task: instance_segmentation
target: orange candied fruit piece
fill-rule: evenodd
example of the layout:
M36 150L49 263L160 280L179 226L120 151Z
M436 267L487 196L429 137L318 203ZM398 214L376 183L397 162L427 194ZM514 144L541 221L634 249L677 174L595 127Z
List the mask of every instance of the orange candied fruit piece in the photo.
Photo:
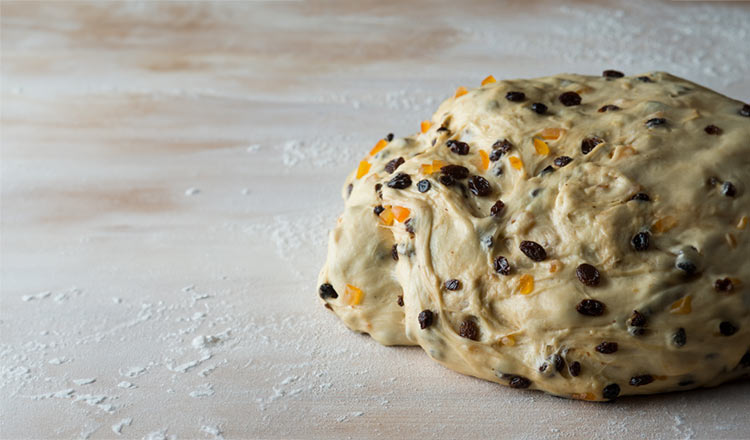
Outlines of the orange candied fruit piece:
M346 284L345 290L343 295L343 299L345 303L351 306L357 305L361 303L364 296L362 290L350 284Z
M396 221L402 223L409 218L410 212L409 208L398 206L394 206L390 208L390 209Z
M653 224L653 228L655 232L660 233L666 232L674 228L677 224L677 219L671 216L666 216L659 219Z
M692 309L691 304L692 299L691 295L688 295L676 301L670 305L669 312L673 314L685 315L691 313Z
M514 346L516 342L515 339L516 338L512 335L508 335L501 338L501 342L503 345L510 346Z
M356 179L359 179L368 173L371 167L371 165L368 161L364 160L361 160L359 164L356 175Z
M577 400L582 400L591 401L596 399L595 395L591 393L578 393L570 395L572 396L570 397Z
M369 153L370 156L374 156L376 154L388 145L388 141L384 140L386 139L380 139L376 144L371 150Z
M433 168L431 164L422 164L420 167L420 169L421 173L426 174L432 174L433 172Z
M458 98L468 93L467 89L463 86L459 86L456 90L454 97L454 98Z
M546 128L539 133L538 135L547 140L556 140L566 133L566 130L558 127L554 127L552 128Z
M547 143L540 139L534 137L533 141L537 154L542 155L548 155L550 152L549 145L548 147Z
M379 215L381 223L387 226L392 226L395 218L394 214L391 208L389 207L385 207L384 209Z
M424 121L422 121L420 126L421 130L421 133L425 133L431 128L432 124L430 121L426 120Z
M479 150L479 154L481 161L481 169L484 170L488 170L490 165L490 161L488 153L484 150Z
M534 279L532 275L525 274L520 277L519 281L519 285L520 293L524 295L528 295L533 291L534 287Z
M517 157L511 155L508 159L511 166L513 168L517 170L521 170L523 167L523 163L521 159Z
M488 75L483 81L482 79L481 85L483 86L487 84L495 83L496 81L496 80L493 75Z
M736 248L737 244L737 241L733 234L729 233L725 233L725 238L728 244L732 249Z
M748 216L743 216L739 221L736 227L738 228L736 229L744 230L747 226L749 221Z
M447 165L447 163L443 161L439 160L433 160L431 164L421 164L420 171L425 174L432 174L439 171L443 167Z
M551 273L555 273L557 272L559 268L557 263L555 262L550 265L549 272Z

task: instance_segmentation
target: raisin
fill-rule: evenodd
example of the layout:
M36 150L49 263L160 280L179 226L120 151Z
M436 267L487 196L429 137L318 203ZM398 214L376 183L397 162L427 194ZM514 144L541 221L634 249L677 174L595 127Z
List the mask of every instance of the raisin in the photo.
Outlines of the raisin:
M497 161L501 158L504 153L503 154L502 150L494 150L490 153L489 157L490 161L494 161L493 162Z
M551 358L551 364L555 366L555 370L559 372L563 370L565 366L565 362L563 358L558 354L554 354Z
M688 260L681 254L676 260L675 267L683 272L687 275L694 275L698 270L697 266L692 261Z
M614 399L618 397L620 393L620 386L616 384L611 384L604 387L602 394L604 398L610 400Z
M448 140L446 146L454 153L460 155L467 155L470 149L469 145L466 143L454 140Z
M665 125L667 122L665 118L653 118L648 120L647 120L645 124L647 128L654 128L660 126Z
M399 260L398 251L398 245L396 244L394 244L391 250L391 255L393 260L397 261Z
M517 389L523 389L528 388L531 384L530 380L522 376L515 375L511 375L509 378L509 387Z
M452 176L448 175L441 175L438 179L440 183L446 186L451 186L455 184L455 180Z
M718 127L714 125L707 125L704 130L707 134L712 135L720 135L722 132L721 128Z
M605 105L598 109L598 112L603 113L609 111L619 111L620 109L620 107L613 105L609 104L611 105Z
M425 180L420 180L417 184L417 188L420 193L424 193L430 190L431 186L430 182L428 180L424 179Z
M397 304L401 307L403 307L404 306L403 295L399 295L397 298Z
M413 235L414 233L414 227L413 220L410 218L405 221L405 227L406 231Z
M618 344L614 342L603 342L598 345L595 348L597 352L604 354L611 354L617 351L618 349Z
M738 114L745 117L750 117L750 105L748 104L744 104L742 108L738 111Z
M598 145L604 142L603 140L597 137L593 137L589 138L585 138L581 143L581 150L584 155L588 154Z
M625 76L622 72L614 70L607 70L603 71L602 76L606 78L620 78Z
M585 263L583 263L576 268L576 274L580 282L587 286L592 287L597 286L600 282L600 274L598 270L592 265Z
M441 173L452 177L455 179L460 180L464 179L468 177L469 172L468 168L464 167L460 165L445 165L440 169Z
M576 306L576 310L581 314L587 316L599 316L603 314L605 310L605 305L601 302L597 300L591 299L584 299Z
M392 174L398 167L402 165L405 161L402 157L399 157L388 162L385 166L385 171L386 171L390 174Z
M384 207L381 205L377 205L373 210L374 214L377 216L378 216L384 211Z
M636 251L645 251L649 248L650 244L650 234L647 232L639 232L632 238L631 243L633 247Z
M460 281L456 279L449 279L451 280L447 280L444 284L446 289L451 291L455 291L459 289L461 285Z
M737 193L737 192L736 188L734 184L730 182L724 182L722 186L722 194L728 197L735 197Z
M501 140L497 140L492 146L493 152L494 154L497 150L500 155L498 158L509 151L513 146L511 142L506 139ZM491 161L493 159L490 157Z
M629 384L632 386L641 386L649 384L653 382L654 378L650 375L638 375L640 376L635 376L630 379Z
M558 167L563 167L569 164L573 159L567 156L560 156L556 158L555 158L553 162Z
M502 256L498 256L494 261L494 270L498 273L504 275L509 275L511 272L511 267L506 257Z
M531 110L538 114L545 114L548 109L548 108L545 104L541 103L534 103L530 106Z
M641 313L637 311L633 311L633 313L630 319L630 325L636 327L642 327L646 326L647 320L645 316Z
M564 93L559 96L559 100L563 105L568 106L575 106L581 104L582 99L578 93L570 91Z
M476 175L469 178L468 183L468 188L474 195L482 197L488 196L492 193L492 189L488 181L484 178Z
M421 329L425 329L429 327L433 324L434 316L433 312L430 310L424 310L418 314L418 320Z
M525 100L525 94L522 92L514 91L511 91L507 92L505 97L508 101L515 102L520 102Z
M686 332L684 328L680 328L673 334L672 338L672 342L675 346L680 347L682 347L686 344L687 338Z
M399 173L388 182L387 185L388 187L396 189L405 189L412 185L412 181L409 175L404 173Z
M446 126L442 126L435 131L439 132L449 132L449 130Z
M734 286L733 285L732 281L728 278L723 278L725 279L717 279L714 284L714 287L717 292L728 292L732 291Z
M547 254L544 248L536 242L523 240L520 244L519 249L529 258L534 261L538 262L543 261L547 258Z
M394 134L389 132L385 138L388 142L391 142L394 138Z
M465 338L476 341L479 339L479 329L477 325L474 321L470 319L466 319L460 324L459 331L459 335Z
M724 321L720 323L719 328L720 333L725 336L730 336L736 333L738 329L735 325L728 321Z
M706 185L711 186L715 186L722 182L716 177L714 176L710 176L706 181Z
M325 283L319 286L319 294L321 298L325 299L329 298L334 299L338 297L337 293L331 284L327 283Z
M653 82L650 77L646 76L639 76L637 79L642 82L646 83L650 83Z
M630 200L643 201L649 201L651 200L649 195L645 193L639 192L641 193L636 193L636 194L632 196Z
M696 382L694 380L683 380L679 382L678 381L678 386L679 386L683 387L692 385Z
M745 368L750 368L750 351L747 351L740 360L738 367L739 366Z
M570 374L572 377L576 377L580 375L581 369L581 364L577 361L573 361L569 366L568 370Z
M497 216L501 214L505 207L505 203L500 200L499 200L490 208L490 212L492 216Z
M374 188L376 192L380 191L382 188L382 184L378 183L376 184L375 184Z
M556 170L550 165L549 165L542 170L539 175L542 176L544 176L550 174Z
M353 184L349 184L347 188L347 196L350 196L352 192L353 188Z

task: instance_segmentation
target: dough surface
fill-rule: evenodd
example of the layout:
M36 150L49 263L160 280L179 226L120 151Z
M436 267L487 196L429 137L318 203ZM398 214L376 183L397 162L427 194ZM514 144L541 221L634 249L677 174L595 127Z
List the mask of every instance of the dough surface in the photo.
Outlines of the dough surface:
M646 394L710 386L750 374L750 113L747 105L661 71L629 77L607 71L601 78L567 74L535 79L492 82L445 100L419 134L381 142L347 178L343 193L346 209L329 237L329 254L318 281L320 299L354 331L365 332L384 345L420 345L430 357L453 370L516 388L536 389L560 396L586 400L612 400L619 395Z

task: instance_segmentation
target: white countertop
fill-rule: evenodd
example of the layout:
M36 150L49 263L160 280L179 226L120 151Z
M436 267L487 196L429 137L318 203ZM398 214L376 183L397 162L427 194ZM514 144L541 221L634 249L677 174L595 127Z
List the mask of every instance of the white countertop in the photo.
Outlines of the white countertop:
M393 2L256 2L211 3L2 3L2 86L0 368L0 438L471 438L750 438L750 385L747 381L710 389L597 404L559 399L535 392L513 390L450 372L429 360L418 348L387 348L350 331L316 301L316 277L326 253L326 235L341 210L340 187L360 156L388 132L407 136L459 85L474 87L489 73L500 79L570 72L596 74L611 67L630 74L666 69L748 103L750 99L750 3L672 2L507 2Z

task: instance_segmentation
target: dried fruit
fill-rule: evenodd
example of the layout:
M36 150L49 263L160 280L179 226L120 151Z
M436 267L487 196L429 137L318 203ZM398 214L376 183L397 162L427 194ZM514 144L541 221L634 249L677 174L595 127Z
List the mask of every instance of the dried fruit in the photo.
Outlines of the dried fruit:
M546 142L540 139L534 137L533 142L534 146L537 153L537 154L542 155L548 155L550 152L549 147Z
M615 105L605 105L598 109L598 112L603 113L603 112L612 111L619 111L620 109L621 108Z
M592 287L597 286L600 282L600 274L598 270L592 265L585 263L578 266L576 270L576 274L580 282L587 286Z
M508 101L515 102L520 102L525 100L525 95L523 92L515 91L508 91L505 96Z
M392 226L395 218L392 211L389 207L387 207L379 214L380 220L383 225L388 226Z
M665 118L654 118L647 120L645 124L647 128L653 128L665 125L667 122Z
M671 304L669 308L669 312L673 314L683 315L691 313L692 309L691 305L692 299L692 295L687 295L676 301Z
M750 117L750 105L746 104L744 104L742 108L738 111L738 114L745 117Z
M514 375L505 376L509 378L509 387L517 389L523 389L528 388L531 384L530 380L522 376Z
M319 295L322 299L326 299L330 298L333 299L338 298L338 294L337 293L331 284L327 283L325 283L320 285L319 290Z
M398 261L399 260L398 251L398 245L396 244L394 244L391 250L391 254L392 258L394 261Z
M481 197L487 196L492 193L492 189L488 181L484 178L480 176L472 176L468 181L468 187L471 192L475 195Z
M564 93L559 96L559 101L565 106L575 106L581 104L581 96L575 92L570 91Z
M359 305L362 301L364 295L362 291L358 288L350 284L346 284L345 290L342 296L343 301L347 304L351 306Z
M547 258L547 254L544 248L536 242L523 240L520 244L519 249L529 258L534 261L539 262L544 260Z
M557 127L549 127L551 128L546 128L539 132L537 136L541 136L544 140L556 140L566 133L565 129Z
M600 316L604 313L605 309L605 305L601 302L597 300L591 299L584 299L576 306L576 310L582 315L595 317L596 316Z
M639 76L637 79L642 82L646 83L650 83L653 82L650 77L646 76Z
M494 161L498 160L501 156L507 153L514 145L506 139L503 140L497 140L492 146L493 151L490 157L491 160ZM496 156L493 160L493 158L496 154Z
M401 307L403 307L404 306L403 295L399 295L397 298L397 304Z
M720 135L723 131L718 127L714 125L707 125L704 130L707 134L712 135Z
M480 155L481 164L480 169L484 171L488 170L489 169L490 163L490 159L488 153L484 150L479 150L479 157Z
M497 273L508 276L511 272L511 267L506 257L502 256L498 256L494 261L494 269Z
M470 148L468 144L460 141L452 140L448 140L445 145L454 153L460 155L468 155Z
M410 210L407 208L399 206L392 206L391 210L394 216L394 219L401 223L402 223L408 218L410 214Z
M374 214L378 216L383 212L385 208L381 205L376 205L373 210Z
M631 197L631 200L642 201L650 201L650 198L648 194L640 192L641 193L637 193Z
M421 133L425 133L430 129L432 124L430 121L426 120L424 121L422 121L420 125Z
M615 342L603 342L601 343L595 347L596 351L603 354L611 354L617 351L618 349L618 344Z
M530 106L531 110L538 114L545 114L548 109L548 108L545 104L536 102L538 103L534 103Z
M490 212L492 216L498 216L503 210L505 206L505 204L500 200L499 200L490 208Z
M409 175L404 173L399 173L388 182L387 185L388 187L396 189L404 189L409 187L412 183L411 179Z
M458 165L450 164L452 165L447 165L443 166L440 170L442 174L450 176L458 180L462 180L468 177L469 173L468 168Z
M373 156L383 149L388 145L387 141L381 138L371 150L369 153L370 156Z
M603 398L606 399L611 400L617 398L619 395L621 390L619 385L615 384L611 384L604 387L602 394Z
M598 145L604 142L603 140L597 137L592 137L586 138L581 142L581 150L584 155L588 154Z
M356 179L359 179L368 173L370 169L371 165L370 163L365 160L362 160L359 164L356 175Z
M517 170L521 170L523 167L523 163L521 159L517 157L513 156L512 156L508 158L511 167Z
M727 181L723 183L722 188L722 194L728 197L735 197L737 193L736 186L732 183Z
M468 93L467 89L463 86L459 86L456 90L454 96L454 98L458 98Z
M534 287L534 279L532 275L525 274L520 277L519 282L519 292L524 295L528 295L533 291Z
M418 314L418 320L421 329L425 329L429 327L433 324L434 318L434 313L430 310L424 310Z
M556 158L555 158L553 162L557 167L563 167L570 163L573 159L567 156L560 156Z
M646 231L637 233L632 239L631 243L633 247L636 251L645 251L649 249L650 243L650 234Z
M444 185L445 186L451 186L455 184L455 180L452 176L448 175L441 175L438 179L440 183Z
M483 86L491 83L495 83L496 81L496 80L493 75L488 75L483 81L482 79L481 85Z
M385 139L387 142L391 142L394 138L394 134L389 132L385 138Z
M645 327L647 322L646 318L643 314L638 311L633 311L633 313L630 319L630 325L634 327Z
M680 347L684 346L686 344L687 338L686 332L684 328L679 328L672 336L672 342L675 346Z
M653 376L649 375L638 375L640 376L635 376L630 379L629 384L632 386L641 386L649 384L653 382L654 380Z
M725 336L730 336L736 333L738 329L735 325L728 321L724 321L720 323L719 328L721 334Z
M459 280L455 279L450 279L445 282L444 285L447 290L454 291L460 289L461 284Z
M726 278L722 279L717 279L714 284L714 287L717 292L728 292L732 291L734 287L732 282L729 278Z
M581 369L581 365L578 361L574 361L569 365L568 370L570 374L572 377L576 377L580 375Z
M428 180L424 179L420 180L417 184L417 188L420 193L424 193L430 190L431 186L430 182Z
M666 216L659 219L651 226L653 230L658 233L663 233L669 231L677 225L677 218L670 216Z
M460 324L459 331L459 336L475 341L479 340L479 329L476 323L471 319L466 319Z
M405 161L402 157L398 157L398 158L390 160L385 166L385 170L390 174L392 174L398 167L402 165Z

